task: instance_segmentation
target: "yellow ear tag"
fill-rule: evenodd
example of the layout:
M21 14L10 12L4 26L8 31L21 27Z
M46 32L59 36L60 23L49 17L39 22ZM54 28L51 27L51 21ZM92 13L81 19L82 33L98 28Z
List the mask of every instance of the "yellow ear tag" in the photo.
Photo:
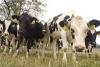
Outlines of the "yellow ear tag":
M91 25L90 28L91 29L95 29L95 25Z
M63 28L65 31L69 31L68 27L66 26L63 27Z
M95 25L91 26L95 29Z
M34 19L31 24L35 24L35 23Z

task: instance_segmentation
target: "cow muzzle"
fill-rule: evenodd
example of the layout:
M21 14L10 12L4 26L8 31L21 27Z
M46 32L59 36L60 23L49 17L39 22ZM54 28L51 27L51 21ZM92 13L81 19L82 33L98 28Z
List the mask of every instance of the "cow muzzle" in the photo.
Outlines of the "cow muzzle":
M85 48L86 47L79 45L81 46L75 46L76 51L79 52L83 52Z

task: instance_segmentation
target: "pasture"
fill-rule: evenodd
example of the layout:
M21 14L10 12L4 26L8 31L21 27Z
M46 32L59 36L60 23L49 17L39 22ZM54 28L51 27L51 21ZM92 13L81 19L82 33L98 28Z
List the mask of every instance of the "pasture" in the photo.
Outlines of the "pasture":
M53 55L51 50L47 50L45 51L45 55L43 58L40 53L39 55L34 48L33 50L32 48L32 53L31 54L27 59L25 55L25 50L21 49L20 50L19 55L16 57L11 57L13 56L8 54L4 55L2 53L2 49L0 49L0 67L74 67L71 56L71 52L68 52L67 55L68 61L67 59L67 64L64 64L62 61L62 54L60 53L61 51L57 54L58 59L54 60L56 59L53 59ZM77 61L78 61L76 65L76 67L100 67L100 51L99 53L100 49L96 49L98 48L94 49L92 53L90 58L87 58L85 54L78 53L80 54L76 55L78 56Z

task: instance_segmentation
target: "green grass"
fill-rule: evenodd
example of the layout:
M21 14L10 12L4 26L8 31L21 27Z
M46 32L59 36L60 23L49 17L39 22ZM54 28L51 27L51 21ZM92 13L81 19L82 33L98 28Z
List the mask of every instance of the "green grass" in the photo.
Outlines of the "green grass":
M31 55L27 58L26 59L25 52L25 51L20 52L18 56L16 57L12 57L12 55L8 55L7 53L7 55L3 55L1 50L0 53L1 51L0 56L0 67L74 67L73 62L71 57L71 53L69 53L67 54L67 58L68 60L66 64L68 65L65 65L62 61L62 54L61 53L57 54L58 59L54 60L56 59L53 59L52 51L51 53L46 52L44 57L41 56L41 54L39 55L33 50ZM98 50L94 50L94 51L90 58L87 58L85 54L78 54L77 57L78 57L77 60L78 61L76 65L76 67L100 67L100 51L99 53L100 49L98 52Z

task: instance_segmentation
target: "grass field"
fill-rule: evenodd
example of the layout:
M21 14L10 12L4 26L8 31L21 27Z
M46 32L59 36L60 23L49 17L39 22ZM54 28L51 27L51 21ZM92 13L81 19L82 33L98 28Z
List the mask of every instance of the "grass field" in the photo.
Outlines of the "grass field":
M44 57L43 57L40 55L39 55L33 50L31 54L28 58L26 58L25 53L25 51L20 52L20 54L16 57L12 57L12 55L8 55L7 53L7 55L3 55L2 53L2 49L0 52L0 67L74 67L71 56L71 53L69 53L67 54L67 58L68 60L66 66L64 63L63 65L62 58L62 54L61 53L57 54L58 59L54 60L56 59L53 59L52 53L50 53L46 52ZM77 61L78 61L76 65L76 67L100 67L100 49L94 49L94 50L90 58L87 58L85 54L80 54L76 55L78 56Z

